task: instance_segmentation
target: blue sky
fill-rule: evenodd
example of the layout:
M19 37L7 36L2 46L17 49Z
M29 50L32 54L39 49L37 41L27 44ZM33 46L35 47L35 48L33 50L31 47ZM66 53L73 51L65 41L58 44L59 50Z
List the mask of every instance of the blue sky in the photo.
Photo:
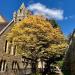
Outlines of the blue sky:
M39 14L40 13L48 17L49 18L55 18L60 26L61 26L61 28L65 35L67 35L72 32L75 27L75 0L0 0L0 14L3 15L9 22L12 18L13 12L18 10L18 9L23 2L24 2L26 6L29 10L34 11L34 14Z

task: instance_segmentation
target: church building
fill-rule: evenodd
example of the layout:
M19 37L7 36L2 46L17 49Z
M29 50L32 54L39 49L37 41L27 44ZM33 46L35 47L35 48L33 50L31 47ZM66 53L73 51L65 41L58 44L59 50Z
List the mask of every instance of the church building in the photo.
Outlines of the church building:
M17 71L18 75L23 75L24 74L25 75L23 70L25 65L23 62L24 58L23 60L22 58L19 54L18 56L17 53L15 49L16 49L16 48L15 44L10 42L6 40L6 36L9 31L10 33L10 31L14 25L16 23L17 23L25 18L27 18L30 14L31 16L31 12L28 10L27 9L24 4L23 2L22 4L18 11L13 13L13 20L12 18L11 22L8 23L3 16L0 15L0 75L15 75L15 71ZM30 73L29 71L28 73Z

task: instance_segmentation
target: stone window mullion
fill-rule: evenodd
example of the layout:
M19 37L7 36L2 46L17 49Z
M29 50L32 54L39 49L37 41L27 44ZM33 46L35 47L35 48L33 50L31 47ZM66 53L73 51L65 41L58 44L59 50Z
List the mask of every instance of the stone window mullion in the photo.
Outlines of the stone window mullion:
M9 52L9 42L7 42L6 51L7 55Z
M14 44L12 42L11 46L11 50L10 54L13 55L14 55Z

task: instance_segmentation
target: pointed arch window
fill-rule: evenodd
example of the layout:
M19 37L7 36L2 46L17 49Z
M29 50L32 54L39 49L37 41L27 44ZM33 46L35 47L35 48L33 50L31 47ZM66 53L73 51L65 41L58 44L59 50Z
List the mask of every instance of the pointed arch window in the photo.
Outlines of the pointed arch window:
M6 71L7 63L6 65L6 60L1 60L0 63L0 71L2 72Z
M12 64L12 70L18 70L19 69L19 65L17 61L13 61Z

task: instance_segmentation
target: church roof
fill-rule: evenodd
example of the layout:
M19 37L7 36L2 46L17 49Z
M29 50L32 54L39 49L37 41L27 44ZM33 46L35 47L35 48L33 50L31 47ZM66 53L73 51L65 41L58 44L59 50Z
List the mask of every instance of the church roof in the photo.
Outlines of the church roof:
M4 23L7 22L3 16L1 14L0 16L0 23Z
M8 23L5 18L1 15L0 16L0 32Z
M0 23L0 32L5 26L9 23Z
M0 31L0 35L10 26L15 22L13 20L8 23L4 25L4 23L2 27L2 25L0 26L1 30Z

